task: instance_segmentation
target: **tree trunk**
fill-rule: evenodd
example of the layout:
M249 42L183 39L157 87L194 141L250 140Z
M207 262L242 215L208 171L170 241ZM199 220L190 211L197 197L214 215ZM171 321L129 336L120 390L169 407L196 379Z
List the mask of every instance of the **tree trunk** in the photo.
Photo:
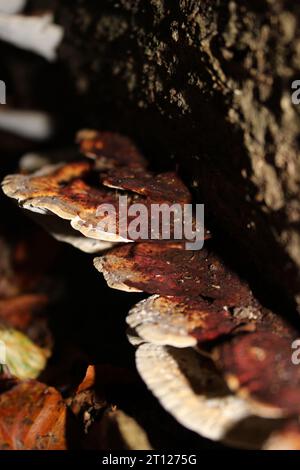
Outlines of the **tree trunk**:
M300 78L300 6L297 1L281 0L129 0L73 1L61 0L56 16L66 29L65 39L60 51L61 58L68 63L81 98L78 102L83 115L82 124L121 130L137 140L158 168L177 166L181 173L195 190L199 201L205 202L207 214L221 236L231 257L241 260L247 270L283 292L288 299L300 306L300 164L299 157L300 135L300 107L292 103L292 81Z

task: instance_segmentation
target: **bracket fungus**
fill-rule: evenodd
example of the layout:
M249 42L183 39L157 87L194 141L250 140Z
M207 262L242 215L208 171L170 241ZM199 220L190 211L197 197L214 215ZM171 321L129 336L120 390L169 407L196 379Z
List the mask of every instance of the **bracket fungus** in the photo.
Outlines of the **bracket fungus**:
M144 292L151 295L132 308L127 318L129 327L128 338L136 348L136 364L141 377L166 410L182 425L204 437L238 447L255 448L279 447L278 436L285 434L284 419L299 415L300 372L291 362L290 344L297 335L297 331L277 314L266 308L254 295L247 282L224 263L215 251L213 239L201 250L187 250L184 237L173 241L147 237L137 240L130 235L119 230L125 221L127 226L134 216L126 214L126 218L120 213L120 197L125 195L130 206L141 203L147 208L156 204L164 204L170 209L174 204L183 207L192 203L191 194L177 174L171 172L159 174L149 171L145 159L131 140L118 134L84 129L76 135L81 152L87 159L43 166L43 159L34 163L39 169L32 174L7 175L2 184L4 193L17 201L22 208L31 212L33 218L58 240L66 242L88 253L106 252L94 260L95 268L101 272L110 287L129 292ZM20 315L11 313L10 305L18 307L18 298L23 292L18 289L0 300L0 319L4 325L0 329L0 341L3 336L8 344L19 343L12 350L8 347L8 366L15 375L23 379L37 377L46 365L46 351L26 336L32 308L39 303L37 297L23 298L24 325ZM76 416L91 405L94 411L107 406L106 400L101 398L101 403L93 402L95 370L90 368L87 377L88 390L78 391L68 405ZM111 420L119 430L125 421L132 425L133 435L141 429L119 411L111 414L106 424L102 421L102 431L106 433ZM103 206L113 206L116 216L115 225L111 223L111 214L97 210ZM6 276L9 264L4 256L0 270ZM84 421L86 430L92 426L92 420L88 411ZM0 292L8 286L0 277ZM203 229L203 239L208 240L211 234ZM175 228L175 217L170 232ZM289 434L297 435L294 428ZM128 447L139 445L129 442Z
M249 448L257 448L261 446L263 441L276 423L260 418L253 419L251 407L242 399L229 392L222 378L218 373L211 361L204 358L191 349L178 349L145 343L138 348L136 354L136 362L139 373L149 388L168 412L185 427L209 439L220 441L233 446Z
M253 296L246 283L242 282L239 277L226 267L216 255L206 249L191 252L186 250L183 244L173 243L156 243L146 242L129 245L125 245L111 249L104 257L96 258L94 262L96 269L102 273L110 287L127 291L143 292L168 296L196 297L201 296L214 300L222 307L241 306L249 303Z
M80 147L80 151L85 156L96 160L98 169L106 170L117 167L134 168L141 168L145 169L147 166L147 162L133 142L127 137L111 132L103 132L91 129L85 129L78 132L76 140Z
M84 236L78 231L72 228L68 221L49 214L47 215L43 215L35 213L31 213L31 218L43 228L56 240L60 242L66 243L83 252L90 254L94 254L99 253L113 247L114 243Z
M122 168L112 170L106 173L101 179L104 186L115 189L131 191L145 197L149 197L151 201L157 201L163 203L170 203L189 204L193 201L190 192L175 172L168 172L156 175L142 168L134 169Z
M238 336L217 347L215 353L216 363L224 376L230 389L252 402L261 416L270 417L278 417L299 414L300 408L300 369L291 362L291 345L294 338L284 337L270 331L259 331Z
M235 320L229 312L202 299L196 299L176 297L163 297L155 295L138 303L130 312L126 320L129 326L136 331L139 336L145 341L153 344L173 346L179 348L183 348L197 346L197 344L213 341L225 335L229 335L239 326L239 322Z
M71 163L46 166L34 173L28 175L20 174L7 176L2 183L3 190L6 195L17 200L21 207L38 214L52 214L69 221L74 229L82 233L85 237L108 242L128 242L133 241L130 235L130 223L135 221L137 214L130 214L130 210L136 205L142 204L145 210L148 224L147 237L150 233L152 214L150 207L159 201L168 206L172 206L177 193L181 195L182 201L190 201L190 193L175 174L148 175L149 180L147 184L140 181L131 185L133 189L128 189L125 194L127 206L123 208L121 197L124 193L120 193L101 184L102 171L97 170L94 163L87 161L79 161ZM158 237L162 236L159 223L158 232ZM168 181L164 192L164 182ZM175 230L172 224L171 233ZM181 229L184 222L180 222Z
M117 197L114 193L100 187L95 189L83 180L91 171L92 164L85 162L77 162L64 165L51 165L31 175L11 175L5 178L2 185L4 193L8 196L17 200L21 207L39 214L54 214L62 219L69 220L73 228L78 230L89 238L99 239L102 241L126 241L121 237L113 233L105 232L100 229L97 231L100 219L97 215L97 209L100 205L105 203L116 204Z

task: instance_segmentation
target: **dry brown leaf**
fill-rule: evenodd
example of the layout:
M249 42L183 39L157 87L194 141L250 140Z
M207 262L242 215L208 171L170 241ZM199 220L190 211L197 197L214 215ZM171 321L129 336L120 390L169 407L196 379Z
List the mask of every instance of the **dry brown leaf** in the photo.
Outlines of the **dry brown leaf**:
M38 291L47 278L47 274L54 262L58 251L55 243L43 231L37 230L29 230L24 233L22 239L13 227L10 235L0 236L0 248L1 252L0 269L0 299L15 297L21 294Z
M0 394L0 448L3 450L63 450L67 448L66 435L66 427L67 411L66 406L59 392L52 388L38 382L32 380L18 383L8 391Z
M132 417L128 415L121 410L113 409L105 412L101 420L91 428L91 436L89 436L89 447L104 450L110 449L123 450L153 450L145 431L137 421Z
M49 301L46 295L40 294L27 294L0 300L0 322L7 324L14 328L18 329L26 333L39 314L47 305Z

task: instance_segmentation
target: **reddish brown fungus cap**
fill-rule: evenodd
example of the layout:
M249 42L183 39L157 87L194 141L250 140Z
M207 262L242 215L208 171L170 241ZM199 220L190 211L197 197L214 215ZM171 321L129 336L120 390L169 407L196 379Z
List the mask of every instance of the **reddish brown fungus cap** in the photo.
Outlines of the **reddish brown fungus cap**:
M107 187L130 191L148 197L154 201L180 203L191 203L191 194L179 176L173 172L168 172L156 175L152 173L139 169L135 170L127 169L119 169L111 171L102 177L102 183Z
M254 402L258 407L261 414L268 417L300 414L300 368L292 363L292 337L283 337L273 332L259 331L254 333L239 336L217 348L216 354L217 364L224 375L231 390L235 391Z
M104 132L92 130L82 130L77 135L77 142L79 143L81 153L86 156L97 160L98 167L103 169L108 168L113 168L121 166L128 167L146 167L146 161L134 143L128 138L119 134L111 132Z
M228 310L200 298L164 297L156 295L140 302L131 310L127 319L128 325L145 341L155 344L182 347L194 346L198 344L214 341L221 337L232 333L241 323L232 316Z
M252 296L248 286L243 282L221 262L219 258L205 249L197 251L186 251L184 244L168 243L146 243L122 246L113 249L104 256L95 260L95 267L103 273L110 287L126 290L142 291L153 294L195 297L199 295L219 301L220 305L229 307L248 304Z
M120 216L119 196L125 195L113 189L109 189L101 184L99 171L94 168L93 162L75 162L70 164L49 166L31 175L11 175L5 178L3 185L3 189L6 195L17 200L21 207L40 214L53 214L70 221L73 228L79 231L86 237L110 242L129 242L131 238L127 230L130 224L138 215L130 215L126 221L127 213ZM135 203L142 204L146 210L148 226L147 238L151 238L152 203L162 203L172 205L176 199L180 197L181 204L190 200L190 194L178 177L173 174L161 175L153 175L146 186L144 181L138 180L128 187L126 192L128 209ZM104 203L114 209L113 213L99 212L99 207L103 207ZM174 234L175 221L171 217L170 236ZM163 221L158 221L160 230L157 237L161 237ZM120 232L121 221L126 228ZM164 180L168 180L168 185L164 185ZM205 237L210 236L205 232Z

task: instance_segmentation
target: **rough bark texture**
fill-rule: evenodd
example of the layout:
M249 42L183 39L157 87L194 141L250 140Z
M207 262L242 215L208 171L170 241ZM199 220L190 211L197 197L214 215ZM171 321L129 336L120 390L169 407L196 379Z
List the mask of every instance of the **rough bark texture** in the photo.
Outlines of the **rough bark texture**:
M119 129L132 135L143 147L157 165L169 167L177 163L180 171L204 202L213 222L229 240L227 244L272 285L281 287L290 299L300 305L300 164L299 157L300 135L300 108L291 103L291 82L300 78L300 5L294 0L169 0L71 0L62 0L57 12L57 19L66 27L66 36L60 52L61 58L68 62L82 100L83 123Z

